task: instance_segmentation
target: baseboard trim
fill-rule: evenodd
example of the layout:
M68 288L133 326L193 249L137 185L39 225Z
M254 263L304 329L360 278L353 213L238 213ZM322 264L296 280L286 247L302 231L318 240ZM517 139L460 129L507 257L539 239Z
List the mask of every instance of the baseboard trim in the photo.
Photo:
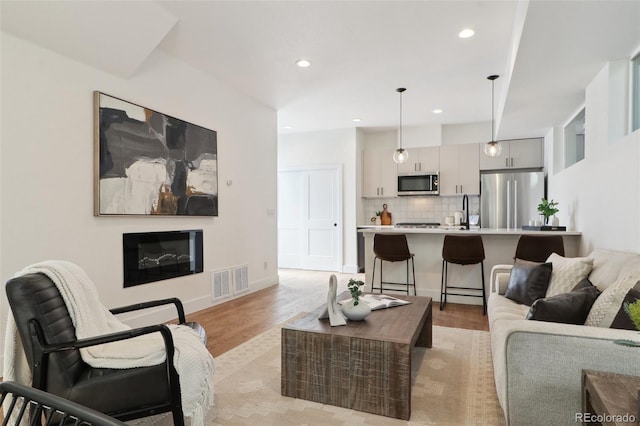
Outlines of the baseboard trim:
M342 266L342 272L345 273L355 274L358 273L359 267L358 269L358 265L346 264Z

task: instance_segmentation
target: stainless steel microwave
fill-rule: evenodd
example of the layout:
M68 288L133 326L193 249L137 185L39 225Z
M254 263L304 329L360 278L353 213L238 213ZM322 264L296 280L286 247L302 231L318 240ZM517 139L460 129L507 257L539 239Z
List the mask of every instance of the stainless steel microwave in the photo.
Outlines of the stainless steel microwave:
M439 195L439 175L436 173L430 173L428 174L406 174L398 175L397 180L397 195L402 196L429 195Z

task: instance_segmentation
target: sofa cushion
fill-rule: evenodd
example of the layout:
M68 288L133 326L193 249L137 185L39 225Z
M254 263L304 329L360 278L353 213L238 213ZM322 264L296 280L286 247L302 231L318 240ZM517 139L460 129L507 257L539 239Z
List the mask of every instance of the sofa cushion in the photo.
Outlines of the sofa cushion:
M633 322L624 308L625 302L630 304L640 300L640 281L638 281L633 288L630 289L623 300L623 304L618 311L610 327L611 328L634 330L638 329Z
M553 264L553 270L550 282L546 293L546 297L550 297L561 294L568 293L581 281L589 275L593 267L593 259L589 257L566 258L553 252L546 261Z
M637 270L633 271L629 271L622 275L617 280L604 290L600 296L593 305L584 325L595 327L602 327L609 328L617 314L624 299L629 291L637 282L640 278L640 271Z
M487 313L490 330L496 321L506 320L507 322L511 322L515 320L524 320L525 317L529 309L529 306L520 304L508 299L503 295L500 295L496 293L491 293L487 301Z
M518 259L516 259L510 275L509 283L505 295L506 297L518 303L530 306L536 300L545 296L552 272L552 265L549 263L542 263L534 262Z
M597 287L593 286L591 282L586 278L574 287L571 292L536 300L531 307L525 319L572 324L583 325L585 322L593 304L601 292Z
M589 257L594 258L594 266L592 271L589 276L590 281L603 291L624 274L633 270L640 270L640 255L633 253L598 248L593 250Z

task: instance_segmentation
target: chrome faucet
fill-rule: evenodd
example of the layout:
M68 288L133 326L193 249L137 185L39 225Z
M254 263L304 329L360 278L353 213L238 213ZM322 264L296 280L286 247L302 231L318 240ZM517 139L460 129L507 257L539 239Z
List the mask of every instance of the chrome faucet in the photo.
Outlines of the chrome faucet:
M469 200L467 194L464 194L463 197L462 209L465 211L465 229L468 230L470 229L469 222Z

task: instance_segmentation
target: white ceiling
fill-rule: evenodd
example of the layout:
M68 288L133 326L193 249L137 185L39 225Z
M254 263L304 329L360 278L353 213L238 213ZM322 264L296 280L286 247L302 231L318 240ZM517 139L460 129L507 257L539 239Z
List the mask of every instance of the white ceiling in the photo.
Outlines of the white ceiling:
M0 1L1 29L118 76L131 78L154 49L160 49L277 110L280 132L297 132L356 127L373 130L398 126L399 117L399 96L394 89L406 86L403 102L403 125L414 126L486 122L491 120L491 83L485 78L492 73L502 75L496 82L496 108L499 139L542 136L553 126L564 124L584 101L584 88L608 60L627 58L640 47L640 0L560 1L406 1L402 0L306 1L153 1ZM467 26L477 31L473 38L462 40L456 34ZM294 62L302 57L312 61L311 68L298 69ZM436 107L445 110L441 115L430 112Z

